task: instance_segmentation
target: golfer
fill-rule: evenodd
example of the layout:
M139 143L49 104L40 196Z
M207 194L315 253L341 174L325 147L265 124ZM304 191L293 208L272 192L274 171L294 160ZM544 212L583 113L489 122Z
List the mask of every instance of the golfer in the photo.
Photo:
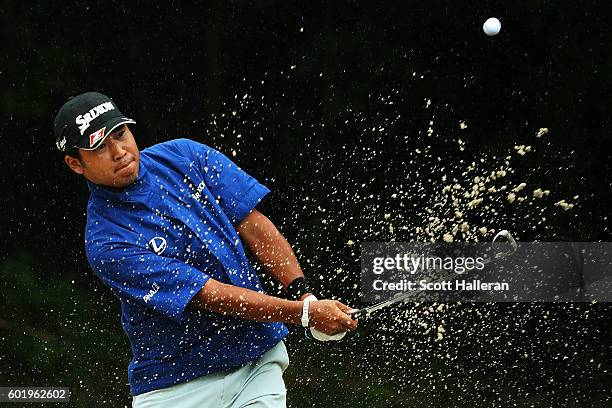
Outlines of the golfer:
M290 245L272 223L255 208L269 190L218 151L199 143L185 139L173 140L139 151L130 127L135 122L121 113L113 100L99 93L89 92L69 99L57 113L54 123L56 143L70 169L86 179L90 191L85 239L87 257L94 272L120 301L122 326L131 343L132 359L128 368L128 378L134 407L285 407L286 393L282 375L289 362L283 339L289 333L283 323L301 324L320 336L337 335L356 328L357 324L347 313L353 309L335 300L317 300L312 294ZM290 300L266 295L245 254L245 247L287 291Z

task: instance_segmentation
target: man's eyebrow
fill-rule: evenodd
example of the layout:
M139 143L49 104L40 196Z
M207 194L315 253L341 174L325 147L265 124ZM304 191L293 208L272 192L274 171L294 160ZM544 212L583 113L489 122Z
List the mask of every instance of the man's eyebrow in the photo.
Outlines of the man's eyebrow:
M127 126L123 125L122 126L116 129L111 132L111 135L116 134L120 134L124 132L126 127Z

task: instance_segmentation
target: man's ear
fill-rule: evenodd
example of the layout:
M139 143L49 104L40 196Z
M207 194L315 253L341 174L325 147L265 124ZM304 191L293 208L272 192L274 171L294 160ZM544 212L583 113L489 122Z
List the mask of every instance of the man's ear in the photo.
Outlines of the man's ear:
M74 157L67 155L65 155L65 163L69 166L71 170L78 174L82 175L84 172L83 166L80 160Z

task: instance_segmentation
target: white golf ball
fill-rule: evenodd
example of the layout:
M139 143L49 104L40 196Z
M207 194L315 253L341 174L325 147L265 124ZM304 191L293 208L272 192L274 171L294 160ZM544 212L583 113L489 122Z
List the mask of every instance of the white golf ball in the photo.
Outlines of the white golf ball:
M501 22L496 18L492 17L492 18L487 19L483 25L483 29L484 33L488 36L494 36L498 34L500 32L501 28Z

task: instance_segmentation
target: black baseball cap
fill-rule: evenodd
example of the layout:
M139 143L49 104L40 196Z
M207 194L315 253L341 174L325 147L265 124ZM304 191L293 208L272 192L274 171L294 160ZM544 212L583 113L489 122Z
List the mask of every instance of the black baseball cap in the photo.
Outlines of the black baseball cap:
M124 123L137 123L121 113L112 99L107 96L97 92L87 92L71 98L59 109L54 121L54 131L57 148L61 151L70 151L78 148L92 150L99 146L112 131Z

